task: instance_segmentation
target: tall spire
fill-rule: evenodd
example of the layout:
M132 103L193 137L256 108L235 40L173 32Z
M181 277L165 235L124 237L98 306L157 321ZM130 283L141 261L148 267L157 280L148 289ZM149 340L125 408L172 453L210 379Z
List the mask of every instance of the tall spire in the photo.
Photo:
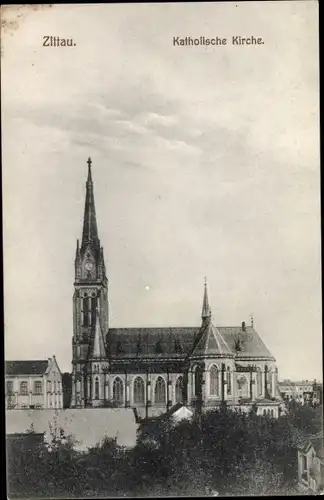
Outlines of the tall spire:
M92 162L90 157L87 162L88 164L88 176L86 184L86 195L84 217L83 226L82 243L82 247L85 247L89 243L93 243L97 244L99 243L96 217L94 197L92 177L91 166Z
M202 310L202 314L201 316L203 321L205 321L210 318L211 318L211 310L209 304L207 286L207 280L205 276L204 291L204 293Z

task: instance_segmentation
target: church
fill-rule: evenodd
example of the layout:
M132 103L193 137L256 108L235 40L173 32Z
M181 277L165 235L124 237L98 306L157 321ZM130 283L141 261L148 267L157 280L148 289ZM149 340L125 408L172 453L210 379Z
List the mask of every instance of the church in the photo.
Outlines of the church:
M224 404L234 409L248 410L253 407L259 414L267 414L278 417L281 400L278 390L278 371L273 357L254 328L253 321L248 326L244 321L238 326L218 326L213 323L206 280L204 286L201 314L201 324L185 327L127 328L109 328L108 285L103 248L100 244L95 208L94 187L92 177L91 158L88 165L82 238L81 244L77 241L75 260L75 272L73 304L72 373L72 408L129 407L134 409L142 419L163 414L180 402L192 409L198 405L203 411Z

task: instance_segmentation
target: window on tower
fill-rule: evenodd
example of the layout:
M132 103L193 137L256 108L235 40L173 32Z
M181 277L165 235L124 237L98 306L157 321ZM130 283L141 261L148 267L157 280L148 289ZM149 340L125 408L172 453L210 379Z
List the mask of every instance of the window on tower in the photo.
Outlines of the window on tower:
M99 399L99 382L98 377L96 377L95 384L95 399Z
M92 310L91 319L91 324L94 325L95 325L96 321L96 309L97 301L96 297L92 297L91 300L91 312Z
M83 299L81 299L82 301L82 311L83 321L82 326L89 326L89 301L86 293L83 295L85 295Z

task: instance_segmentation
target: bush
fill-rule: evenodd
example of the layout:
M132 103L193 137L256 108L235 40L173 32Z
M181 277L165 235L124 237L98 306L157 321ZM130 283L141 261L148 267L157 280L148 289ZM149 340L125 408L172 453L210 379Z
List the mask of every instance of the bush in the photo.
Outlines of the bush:
M19 442L8 444L8 484L10 497L63 497L67 498L121 496L204 496L215 490L221 495L251 495L260 496L295 492L297 465L297 454L295 445L303 430L316 428L316 414L297 407L292 408L288 414L275 419L256 415L253 411L248 414L233 412L225 407L210 411L193 421L182 421L176 425L169 419L158 419L139 426L137 445L131 450L118 445L116 439L106 438L86 452L76 452L72 436L66 436L63 429L57 426L55 420L47 443L36 443L33 429Z

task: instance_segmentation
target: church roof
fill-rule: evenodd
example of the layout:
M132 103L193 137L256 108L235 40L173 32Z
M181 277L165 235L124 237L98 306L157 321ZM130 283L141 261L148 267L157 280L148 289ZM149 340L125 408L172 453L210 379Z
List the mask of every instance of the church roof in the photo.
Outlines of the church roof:
M183 359L189 354L193 344L193 339L200 329L196 327L156 327L154 328L113 328L109 330L107 337L107 345L112 356L121 358L138 356L139 357L149 357L156 358L171 357Z
M191 354L191 352L198 335L201 331L200 327L150 327L145 328L110 328L107 337L107 346L112 357L120 359L131 358L148 358L161 359L166 358L183 359ZM218 333L218 338L222 337L221 345L221 349L226 351L226 345L231 353L242 359L250 357L257 358L264 358L274 360L274 358L260 338L257 332L251 327L246 326L246 331L242 332L241 326L229 327L218 326L214 327ZM236 344L238 336L241 338L242 351L236 352Z
M48 367L49 360L23 360L21 361L6 361L5 366L5 371L6 375L41 375L45 373Z
M192 356L212 355L217 356L233 356L233 351L230 349L219 330L214 326L210 320L203 328L200 334L200 337L192 353Z

